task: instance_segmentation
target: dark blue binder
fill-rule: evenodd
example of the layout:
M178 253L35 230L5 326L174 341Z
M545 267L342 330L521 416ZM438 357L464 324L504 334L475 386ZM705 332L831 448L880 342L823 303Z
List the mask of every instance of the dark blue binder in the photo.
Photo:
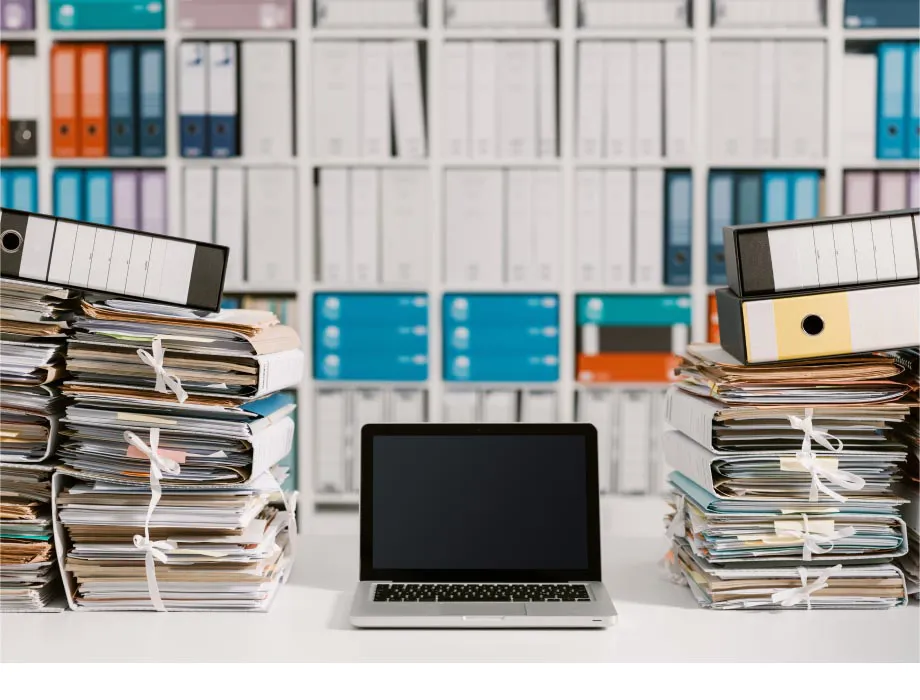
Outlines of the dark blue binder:
M666 212L665 285L691 285L692 208L692 178L689 172L678 171L666 173Z
M111 157L131 157L137 155L136 133L135 129L136 119L135 111L136 101L134 86L135 80L135 68L134 64L135 48L131 45L111 44L108 50L108 79L109 83L108 98L108 152Z
M163 44L140 44L138 48L138 86L140 127L139 140L139 155L143 157L163 157L166 153L165 124L165 59Z
M707 281L709 285L725 285L727 281L725 266L723 234L723 228L734 223L733 199L734 181L733 173L726 171L714 171L710 174L709 185L708 210Z

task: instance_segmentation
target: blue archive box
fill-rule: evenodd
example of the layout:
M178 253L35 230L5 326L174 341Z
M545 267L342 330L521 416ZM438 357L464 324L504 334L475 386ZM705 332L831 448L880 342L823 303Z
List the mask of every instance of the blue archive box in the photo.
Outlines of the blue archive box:
M761 173L748 171L735 173L735 192L734 225L740 225L761 223L762 178Z
M108 49L108 155L114 157L129 157L137 155L136 134L136 116L135 109L136 105L135 84L136 73L135 60L135 47L131 45L111 44Z
M666 173L666 225L665 280L666 285L684 286L691 284L692 209L692 178L689 172L677 171Z
M814 219L819 216L819 194L820 178L819 173L812 171L803 171L790 174L790 181L789 190L792 194L792 208L789 214L789 220L799 220Z
M768 171L763 174L763 222L767 223L784 221L788 220L791 207L790 178L788 172Z
M907 81L908 56L907 43L881 43L878 48L878 108L877 131L877 159L902 159L906 157L907 141L906 135L907 119L906 111L909 92Z
M160 44L140 44L138 48L138 67L139 155L143 157L163 157L166 153L165 124L165 63L164 46Z
M0 172L2 179L2 200L5 206L25 211L38 212L38 187L37 170L30 168L3 168Z
M418 382L427 380L428 372L428 361L427 354L402 354L382 351L356 354L323 353L315 356L314 374L317 380L344 381L373 381Z
M505 325L511 323L522 325L559 325L559 301L557 295L498 294L445 294L443 301L443 312L445 328L450 324L463 324L479 326Z
M390 324L413 325L428 325L428 300L426 294L399 294L319 293L314 296L314 327L322 321L350 325L377 325Z
M448 381L473 382L512 382L521 383L556 382L559 377L559 358L557 354L544 355L522 354L481 355L477 354L447 353L445 359L444 378Z
M428 328L426 324L409 325L403 324L369 325L329 323L321 320L317 325L314 337L314 351L317 355L329 352L346 355L367 353L375 351L411 354L428 354Z
M165 28L165 0L49 0L50 22L51 30L160 30Z
M83 204L84 200L83 191L84 174L83 170L64 168L55 170L54 177L54 215L59 217L77 220L83 220Z
M445 325L445 353L451 352L477 355L510 354L559 355L559 329L557 325L541 326L523 326L513 325L498 327L484 327L472 325Z

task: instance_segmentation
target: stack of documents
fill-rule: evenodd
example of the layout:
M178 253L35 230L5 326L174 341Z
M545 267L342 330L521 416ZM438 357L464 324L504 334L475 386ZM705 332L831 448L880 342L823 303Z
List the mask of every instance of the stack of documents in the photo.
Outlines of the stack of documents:
M62 390L74 402L67 408L59 457L63 463L53 481L55 533L61 543L60 559L69 603L73 609L266 610L292 564L293 495L283 494L284 509L272 505L289 468L279 466L291 449L294 435L293 402L282 391L300 383L304 362L298 335L268 311L234 309L208 314L186 308L117 299L99 302L84 301L67 348L68 378Z
M663 438L664 458L673 471L670 475L675 512L668 530L675 540L675 561L701 606L719 609L758 608L883 608L906 603L905 576L892 562L908 553L908 529L897 508L907 501L898 494L909 449L899 437L911 410L912 380L895 357L879 354L744 366L716 345L690 345L677 370L682 382L671 389L666 401L666 421L675 429Z
M55 565L50 504L50 477L53 467L44 465L0 464L0 555L0 611L7 612L60 611L62 607L53 605L60 592L59 573Z
M908 582L908 591L920 599L920 410L916 400L909 417L899 428L899 437L908 448L908 458L904 465L904 470L899 493L910 502L902 506L902 516L906 522L909 544L908 553L898 561ZM913 348L900 351L894 354L916 383L920 377L920 349Z

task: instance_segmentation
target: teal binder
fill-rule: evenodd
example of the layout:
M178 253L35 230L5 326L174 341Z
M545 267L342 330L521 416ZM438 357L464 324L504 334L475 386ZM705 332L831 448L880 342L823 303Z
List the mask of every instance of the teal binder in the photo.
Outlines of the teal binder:
M85 193L86 197L85 212L85 217L87 221L107 226L112 225L112 173L108 170L93 170L86 171L85 180Z
M820 176L818 172L803 172L790 173L790 181L789 190L792 194L792 210L789 217L790 220L804 220L817 218L819 214L819 194Z
M38 191L37 170L29 168L9 170L9 198L11 207L23 211L38 212Z
M162 157L166 155L165 125L165 57L163 44L141 44L138 48L138 66L139 120L139 156L144 157Z
M83 220L83 171L78 169L57 169L54 174L54 216L78 220Z

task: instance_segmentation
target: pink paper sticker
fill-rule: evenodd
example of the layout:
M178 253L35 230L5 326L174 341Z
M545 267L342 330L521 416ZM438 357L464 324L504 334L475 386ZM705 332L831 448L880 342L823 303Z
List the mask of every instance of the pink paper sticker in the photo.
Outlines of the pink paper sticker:
M187 453L183 451L173 450L158 449L157 454L161 456L170 458L180 465L185 463ZM133 445L129 445L126 454L128 458L145 460L148 459L146 455Z

